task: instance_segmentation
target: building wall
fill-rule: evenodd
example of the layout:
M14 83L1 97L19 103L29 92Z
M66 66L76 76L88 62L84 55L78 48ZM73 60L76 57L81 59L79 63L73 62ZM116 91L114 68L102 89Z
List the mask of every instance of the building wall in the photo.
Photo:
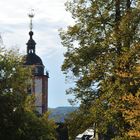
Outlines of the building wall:
M43 80L42 84L43 88L42 86L42 110L44 113L47 109L48 111L48 78L45 74L42 78L42 82Z
M48 77L44 75L42 76L35 76L33 80L33 93L35 96L35 105L36 109L39 113L40 114L41 114L47 110L48 108Z
M42 78L40 77L35 77L34 81L35 79L34 84L35 88L34 86L35 90L35 93L34 91L35 97L35 105L37 110L41 115L42 113Z

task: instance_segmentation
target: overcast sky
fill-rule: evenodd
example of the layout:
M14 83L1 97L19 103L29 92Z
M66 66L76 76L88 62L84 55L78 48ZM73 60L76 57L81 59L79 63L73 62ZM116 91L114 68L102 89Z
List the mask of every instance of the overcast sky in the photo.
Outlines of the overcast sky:
M49 82L49 107L66 106L70 105L69 104L67 100L70 96L65 95L65 91L70 85L65 83L65 77L61 71L61 66L63 62L64 57L63 56L64 50L61 44L61 39L60 41L58 29L62 28L66 28L69 25L73 24L73 20L71 17L70 13L66 12L64 4L67 0L1 0L0 3L0 32L3 39L4 45L5 43L6 48L12 47L17 48L19 48L21 53L26 54L26 44L29 38L28 31L29 33L29 18L27 15L31 8L35 10L35 16L33 20L33 29L34 35L33 37L37 44L36 47L36 53L41 57L46 69L47 70L48 70L50 75Z

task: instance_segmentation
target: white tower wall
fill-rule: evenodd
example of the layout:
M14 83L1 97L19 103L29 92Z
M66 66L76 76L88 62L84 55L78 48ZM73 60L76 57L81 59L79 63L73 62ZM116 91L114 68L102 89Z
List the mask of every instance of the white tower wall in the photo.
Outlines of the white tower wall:
M47 112L48 106L48 77L45 75L41 76L35 76L33 82L34 83L33 86L33 93L35 97L35 103L36 111L40 113L38 114L41 114L45 112L46 110Z

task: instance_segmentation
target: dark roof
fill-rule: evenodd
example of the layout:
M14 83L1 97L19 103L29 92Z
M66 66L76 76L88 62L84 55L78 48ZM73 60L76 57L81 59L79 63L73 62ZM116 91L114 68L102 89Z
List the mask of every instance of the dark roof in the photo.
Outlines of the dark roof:
M24 65L43 65L41 58L34 53L30 53L24 56Z

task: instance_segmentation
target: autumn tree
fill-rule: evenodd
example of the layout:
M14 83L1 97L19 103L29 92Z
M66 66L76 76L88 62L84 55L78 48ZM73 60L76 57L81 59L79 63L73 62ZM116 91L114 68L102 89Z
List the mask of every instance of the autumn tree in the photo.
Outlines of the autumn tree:
M140 118L139 120L140 116L140 96L139 98L140 92L138 91L135 96L131 94L129 94L122 97L124 98L122 98L125 103L127 102L127 106L128 104L127 109L124 105L124 108L122 107L123 116L125 117L126 121L130 124L131 128L126 132L128 136L133 137L131 138L136 137L134 138L139 139L140 137Z
M65 54L65 58L64 62L62 66L62 71L67 74L71 76L75 83L75 87L69 89L68 92L74 94L76 99L81 101L81 104L85 104L89 108L90 112L89 113L91 117L90 121L93 120L93 123L96 123L97 131L102 133L109 137L106 139L120 138L128 139L126 132L131 129L131 125L126 119L122 110L125 108L127 111L128 103L123 100L123 97L130 94L135 97L140 87L139 82L140 76L137 72L137 67L139 63L140 39L139 32L140 34L140 13L139 4L140 4L138 0L74 0L66 3L67 10L71 12L72 16L75 20L75 25L71 26L70 25L66 31L62 30L60 34L62 41L63 46L67 49Z

